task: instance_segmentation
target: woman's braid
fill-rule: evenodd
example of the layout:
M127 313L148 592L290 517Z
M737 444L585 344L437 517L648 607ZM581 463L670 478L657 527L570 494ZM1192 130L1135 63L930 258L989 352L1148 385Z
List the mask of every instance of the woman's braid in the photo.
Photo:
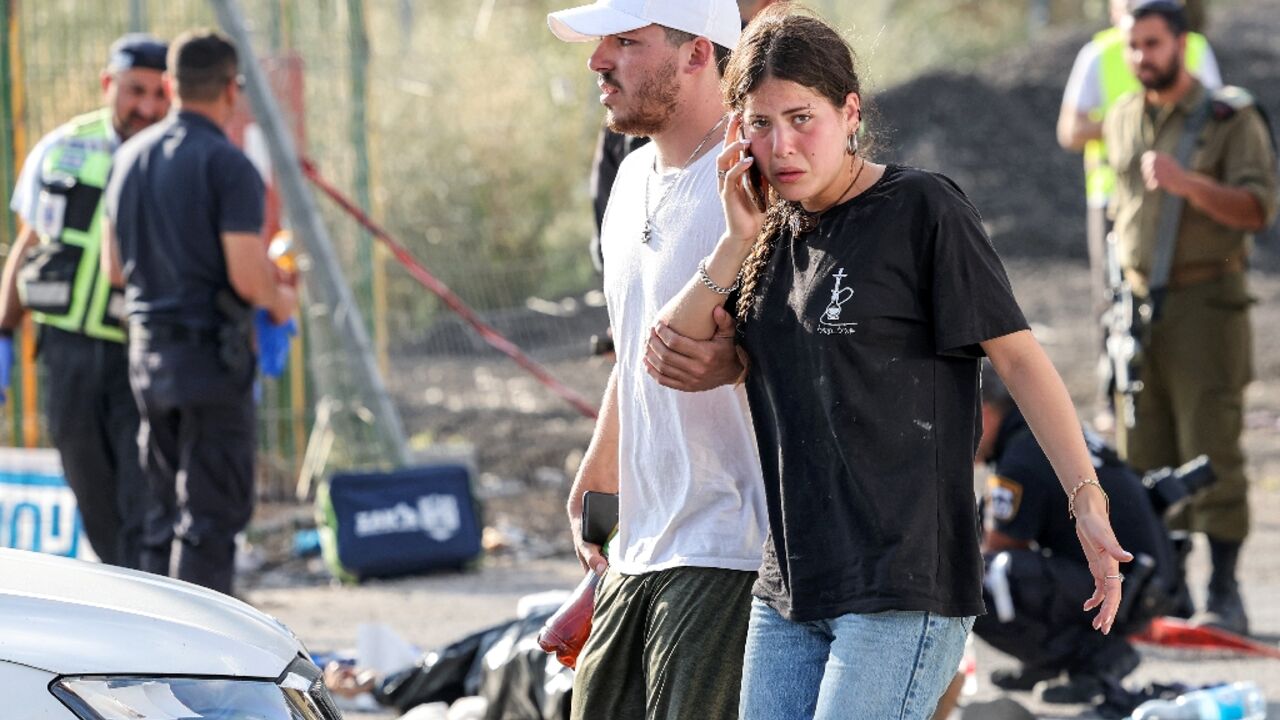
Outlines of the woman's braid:
M737 304L738 327L744 325L753 313L758 302L766 267L780 236L787 225L790 212L789 203L780 200L774 202L770 207L750 253L744 263L742 286Z

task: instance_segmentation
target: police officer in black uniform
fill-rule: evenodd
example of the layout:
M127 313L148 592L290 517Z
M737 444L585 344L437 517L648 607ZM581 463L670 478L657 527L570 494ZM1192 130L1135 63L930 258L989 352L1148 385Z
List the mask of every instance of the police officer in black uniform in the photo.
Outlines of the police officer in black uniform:
M1065 670L1069 682L1044 688L1043 699L1050 702L1085 703L1105 693L1138 665L1140 657L1125 638L1169 609L1180 582L1169 534L1139 477L1091 432L1085 436L1099 479L1109 498L1112 523L1121 546L1135 554L1135 561L1126 566L1125 601L1108 636L1092 631L1090 616L1080 610L1079 598L1092 592L1094 584L1068 512L1068 503L1051 465L998 376L986 364L983 375L983 432L976 457L992 469L985 495L983 549L987 567L985 598L989 613L977 619L974 630L985 641L1022 662L1018 671L993 673L992 682L1003 689L1031 690L1037 682L1056 679Z
M252 393L255 365L251 331L253 306L266 309L275 323L285 323L297 307L295 291L269 260L260 234L264 220L264 184L258 172L222 131L235 112L241 83L235 46L218 32L187 32L171 47L168 62L177 111L121 148L107 192L108 235L104 241L106 270L126 282L126 311L130 322L129 373L142 415L143 462L155 497L144 543L143 568L231 593L236 535L249 523L254 497L255 414Z

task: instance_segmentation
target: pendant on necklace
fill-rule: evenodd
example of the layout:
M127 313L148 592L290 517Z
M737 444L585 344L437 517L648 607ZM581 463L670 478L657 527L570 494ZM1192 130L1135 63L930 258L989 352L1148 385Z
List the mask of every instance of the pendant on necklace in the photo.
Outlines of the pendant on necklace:
M647 218L642 232L642 236L641 240L643 244L649 244L651 237L651 230L649 222Z

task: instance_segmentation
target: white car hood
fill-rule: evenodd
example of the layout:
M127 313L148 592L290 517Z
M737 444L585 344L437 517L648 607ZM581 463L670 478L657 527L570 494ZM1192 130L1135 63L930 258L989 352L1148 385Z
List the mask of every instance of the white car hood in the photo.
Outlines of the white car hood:
M298 654L306 654L302 646L280 623L234 598L194 585L146 573L28 552L0 549L0 659L63 675L93 674L190 675L277 678Z

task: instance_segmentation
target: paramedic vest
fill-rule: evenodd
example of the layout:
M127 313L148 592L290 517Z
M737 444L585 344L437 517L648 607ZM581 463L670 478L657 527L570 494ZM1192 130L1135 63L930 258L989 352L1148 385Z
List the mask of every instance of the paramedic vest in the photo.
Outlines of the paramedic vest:
M1143 90L1127 61L1127 35L1117 27L1111 27L1096 34L1092 40L1098 52L1098 80L1101 87L1100 97L1101 105L1090 112L1090 119L1100 122L1116 101L1124 95ZM1108 164L1105 145L1101 139L1087 141L1084 150L1086 190L1089 207L1105 207L1114 187L1115 176ZM1202 66L1208 45L1204 36L1195 32L1188 32L1185 61L1188 71L1197 76Z
M24 305L32 310L35 322L100 339L123 343L123 292L113 288L99 266L104 215L102 198L111 166L114 142L109 108L73 118L66 135L47 149L40 172L41 189L35 216L30 219L40 241L21 271L19 287Z

